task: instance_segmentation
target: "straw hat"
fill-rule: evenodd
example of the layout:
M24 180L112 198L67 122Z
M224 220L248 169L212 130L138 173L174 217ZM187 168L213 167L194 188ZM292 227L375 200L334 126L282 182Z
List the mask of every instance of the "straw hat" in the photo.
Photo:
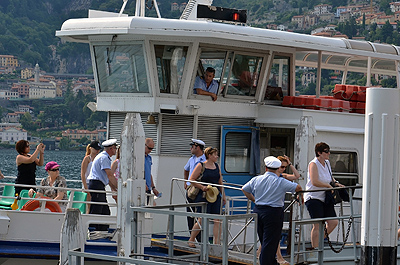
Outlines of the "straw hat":
M206 200L211 203L214 203L217 199L217 197L219 193L219 191L217 187L214 187L210 185L207 186L208 189L206 193Z

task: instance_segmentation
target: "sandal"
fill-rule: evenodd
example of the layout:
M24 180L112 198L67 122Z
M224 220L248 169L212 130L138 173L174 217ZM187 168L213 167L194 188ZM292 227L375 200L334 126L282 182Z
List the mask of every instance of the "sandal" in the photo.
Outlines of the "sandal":
M283 259L284 260L277 260L278 264L283 265L289 265L291 264L287 261Z
M196 244L192 241L188 241L188 246L191 248L196 248Z

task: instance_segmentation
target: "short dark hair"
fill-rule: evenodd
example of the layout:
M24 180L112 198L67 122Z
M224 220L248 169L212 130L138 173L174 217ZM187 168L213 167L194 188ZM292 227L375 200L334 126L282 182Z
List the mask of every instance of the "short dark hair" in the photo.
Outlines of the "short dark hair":
M25 149L29 144L30 143L26 140L19 140L16 144L15 149L16 147L16 151L20 154L24 154L25 153Z
M211 67L207 67L206 70L206 72L209 72L215 74L215 69Z
M329 145L323 142L319 142L321 143L317 143L315 146L315 153L316 157L320 157L319 156L318 152L321 153L325 150L328 150L329 152L330 148Z

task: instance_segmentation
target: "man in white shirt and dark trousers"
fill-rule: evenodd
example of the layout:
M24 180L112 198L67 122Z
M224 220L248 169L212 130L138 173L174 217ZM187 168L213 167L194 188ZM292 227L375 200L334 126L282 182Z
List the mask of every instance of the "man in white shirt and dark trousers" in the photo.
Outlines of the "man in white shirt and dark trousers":
M87 178L88 182L88 188L91 190L98 190L105 191L105 186L109 184L112 190L115 191L117 190L117 182L111 169L111 156L115 155L117 147L117 139L110 139L103 142L104 151L97 155L93 162L90 173ZM93 204L92 203L90 207L90 214L110 215L110 210L108 205ZM98 202L107 203L106 194L104 193L90 192L91 196L91 202ZM109 225L94 224L89 225L97 230L107 230Z
M257 231L261 244L260 264L267 265L276 265L277 261L275 257L278 245L280 240L283 223L284 209L284 200L286 192L298 192L302 190L301 186L277 175L277 171L281 165L281 161L273 156L268 156L264 160L267 171L265 174L253 178L242 187L242 191L247 198L256 204L254 208L254 212L257 213L257 218L258 224Z
M204 150L205 144L202 140L196 139L191 139L192 141L190 144L191 148L190 148L192 156L184 167L184 179L188 180L194 169L198 163L203 162L207 159L206 158L204 154ZM195 222L193 217L187 217L188 227L190 231L193 227ZM194 212L196 208L197 207L187 207L187 212ZM194 201L188 197L186 193L186 197L189 203L193 203ZM184 186L186 190L190 183L191 182L185 182ZM196 237L199 242L200 242L201 238L200 232Z

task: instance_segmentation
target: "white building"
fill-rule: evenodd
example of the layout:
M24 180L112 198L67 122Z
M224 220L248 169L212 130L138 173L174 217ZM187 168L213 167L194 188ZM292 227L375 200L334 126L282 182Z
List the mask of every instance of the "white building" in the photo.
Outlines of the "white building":
M388 5L390 5L390 8L393 13L398 12L396 11L400 11L400 2L392 2Z
M303 87L304 86L308 86L311 83L315 83L316 81L316 77L315 73L311 72L307 72L303 73L303 74L301 78Z
M36 86L32 87L31 87L29 91L29 97L30 99L47 98L55 98L56 96L56 88L44 88Z
M15 144L17 141L22 140L27 140L27 131L23 129L14 127L8 127L6 128L0 129L0 136L1 142L7 142L10 144Z
M315 15L319 15L323 14L330 13L331 9L332 11L332 6L327 4L321 4L314 7L314 13Z
M18 99L19 97L19 93L17 92L10 91L6 90L0 90L0 98L5 99Z

